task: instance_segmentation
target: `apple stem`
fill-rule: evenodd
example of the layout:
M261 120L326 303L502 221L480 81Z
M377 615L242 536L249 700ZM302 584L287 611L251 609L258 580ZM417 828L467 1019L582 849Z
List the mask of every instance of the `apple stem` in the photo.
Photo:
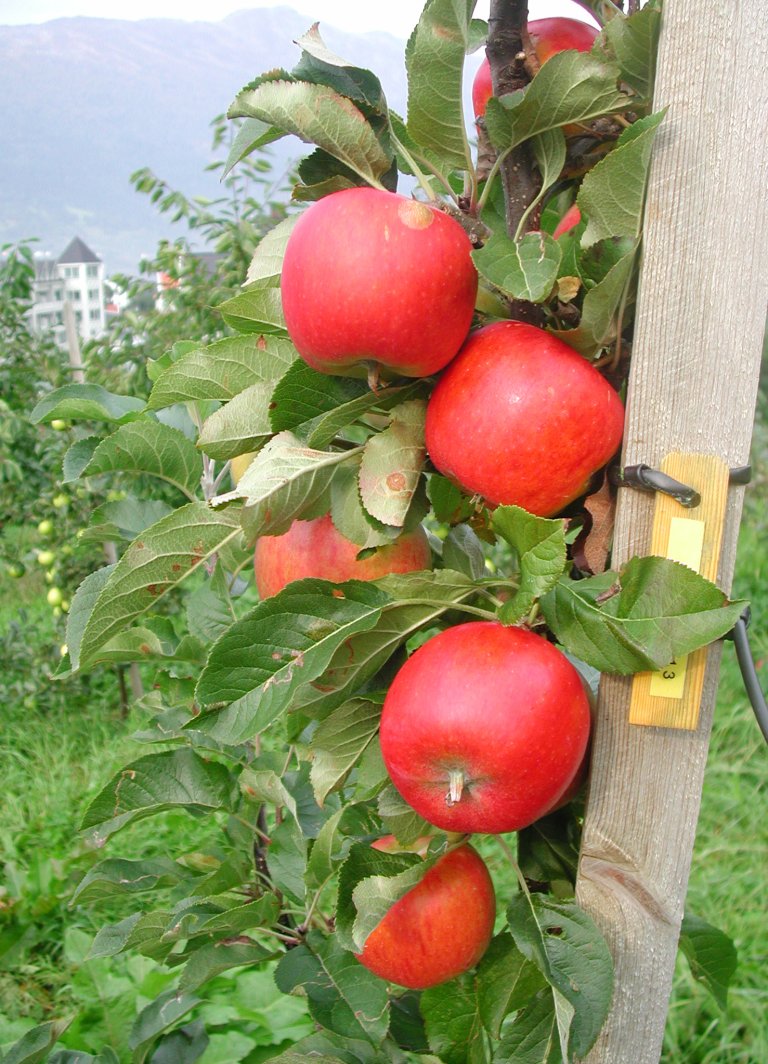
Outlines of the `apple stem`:
M377 392L380 386L380 368L378 363L374 361L366 362L367 370L367 383L372 392Z
M446 804L452 806L458 803L462 796L465 780L464 774L462 770L450 770L449 775L449 790L446 796Z

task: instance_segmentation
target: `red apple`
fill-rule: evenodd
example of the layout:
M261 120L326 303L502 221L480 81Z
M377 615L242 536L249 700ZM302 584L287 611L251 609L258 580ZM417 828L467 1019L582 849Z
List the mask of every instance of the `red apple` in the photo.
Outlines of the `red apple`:
M574 19L555 17L528 22L528 30L537 58L542 65L556 53L567 50L590 51L599 31L589 24ZM472 95L475 118L484 116L488 99L493 95L490 66L486 57L477 72L473 84Z
M557 239L564 234L577 226L581 221L581 213L579 207L574 203L564 214L553 232L554 239Z
M388 692L382 714L380 736L383 759L392 782L405 801L429 822L446 831L499 833L519 830L550 811L572 782L585 753L590 731L590 707L580 676L567 657L545 639L525 628L504 626L497 622L470 622L443 631L423 644L398 672Z
M555 514L585 491L592 475L612 457L622 439L624 408L616 392L592 365L552 334L525 323L508 321L491 324L473 333L439 381L428 402L426 422L426 444L430 458L439 471L470 493L479 493L490 504L516 504L542 517Z
M295 226L287 243L281 278L282 301L288 331L301 357L314 368L326 373L346 375L353 366L377 364L407 377L422 377L439 371L454 357L470 328L477 288L477 274L471 258L472 244L459 222L435 207L402 196L370 188L355 188L334 193L313 204Z
M495 897L493 885L485 863L471 846L464 844L440 857L421 881L394 904L368 938L358 959L379 977L411 989L425 989L453 978L473 967L483 955L491 939L495 917Z
M278 536L264 536L258 540L253 557L257 589L262 600L277 593L292 581L312 577L341 582L351 579L374 580L390 573L401 573L431 568L431 554L428 540L423 527L402 535L392 543L379 548L375 553L359 561L355 558L361 548L345 538L336 529L329 514L310 521L296 520L287 532Z

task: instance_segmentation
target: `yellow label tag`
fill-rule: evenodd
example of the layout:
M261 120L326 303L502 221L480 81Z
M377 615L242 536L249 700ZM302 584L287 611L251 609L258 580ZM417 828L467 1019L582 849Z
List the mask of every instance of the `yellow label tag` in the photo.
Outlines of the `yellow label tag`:
M663 471L699 492L703 501L694 509L684 509L674 498L658 493L656 499L650 554L663 556L682 563L714 581L717 576L728 488L729 468L722 459L710 456L671 454L660 464ZM655 673L641 673L634 676L629 715L631 724L693 730L697 728L707 652L705 647L682 657Z

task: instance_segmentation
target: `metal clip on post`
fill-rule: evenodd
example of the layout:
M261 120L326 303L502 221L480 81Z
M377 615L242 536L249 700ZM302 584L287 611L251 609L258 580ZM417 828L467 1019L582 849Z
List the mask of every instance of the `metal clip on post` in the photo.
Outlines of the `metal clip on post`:
M745 688L763 736L768 744L768 706L760 684L748 637L748 629L751 618L751 608L746 607L733 629L726 637L734 642L737 658Z

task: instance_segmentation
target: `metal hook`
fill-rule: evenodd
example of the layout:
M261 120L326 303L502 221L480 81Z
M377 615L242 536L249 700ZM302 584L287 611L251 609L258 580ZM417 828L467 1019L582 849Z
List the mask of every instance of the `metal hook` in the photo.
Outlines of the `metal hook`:
M762 690L752 654L747 632L751 618L751 607L746 607L732 630L726 637L734 642L737 658L745 688L764 739L768 742L768 705Z

